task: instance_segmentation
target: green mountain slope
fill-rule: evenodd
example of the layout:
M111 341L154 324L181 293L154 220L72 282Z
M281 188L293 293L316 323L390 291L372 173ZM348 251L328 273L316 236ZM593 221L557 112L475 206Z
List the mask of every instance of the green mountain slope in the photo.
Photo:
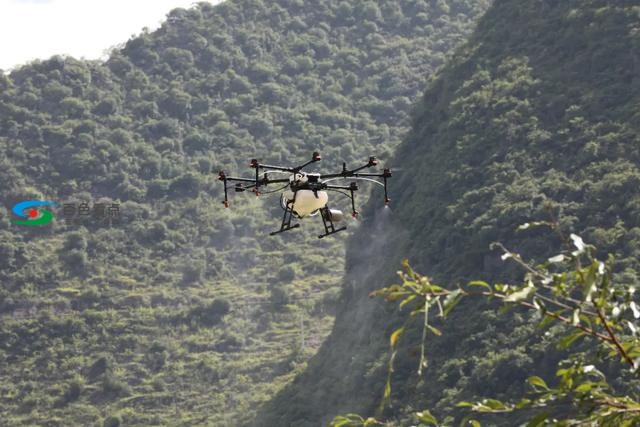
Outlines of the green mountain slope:
M487 8L488 0L373 2L232 0L214 7L204 2L188 10L173 10L159 30L134 37L112 52L106 63L57 57L28 64L0 77L0 373L0 419L11 425L80 425L122 422L126 425L235 425L250 419L258 403L265 401L302 370L331 328L335 298L344 268L344 238L316 240L318 223L304 223L303 232L276 238L267 237L278 221L277 199L234 198L232 210L221 209L221 189L215 174L221 167L232 173L248 172L246 162L254 156L269 162L296 163L320 149L326 168L359 162L373 153L387 159L408 128L408 111L424 88L424 80L469 33L476 18ZM13 204L30 199L89 206L118 204L122 223L115 225L64 223L63 207L54 208L54 221L47 226L29 228L11 224Z
M392 283L401 258L408 257L414 267L448 287L470 279L507 280L517 274L488 249L491 242L499 241L527 257L543 258L560 243L542 230L515 232L518 225L534 220L549 220L547 207L558 217L566 232L576 232L604 252L616 252L619 281L637 284L640 237L640 74L640 4L636 1L571 1L557 2L510 0L495 3L481 20L474 34L432 81L414 115L412 132L399 148L393 163L403 167L392 181L393 214L380 213L354 236L347 254L347 273L333 332L304 372L264 409L256 424L262 425L317 425L340 413L355 412L371 415L380 401L386 377L389 335L400 324L390 307L368 298L369 292ZM414 380L418 361L412 349L401 350L393 380L394 407L387 413L402 418L402 412L434 407L438 415L460 400L497 396L508 397L523 389L525 376L535 373L551 379L559 356L546 347L546 338L535 339L534 322L525 312L498 318L494 308L470 304L457 310L442 328L444 336L431 339L428 349L430 364L421 381ZM415 330L406 342L420 341Z

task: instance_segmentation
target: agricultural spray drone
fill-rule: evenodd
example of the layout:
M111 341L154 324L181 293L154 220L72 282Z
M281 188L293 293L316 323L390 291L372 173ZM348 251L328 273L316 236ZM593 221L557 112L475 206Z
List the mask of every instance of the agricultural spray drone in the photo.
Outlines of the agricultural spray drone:
M324 226L325 232L317 237L322 238L346 229L346 225L338 229L334 224L345 220L342 211L328 208L329 192L337 192L349 198L351 203L352 216L357 218L358 212L355 207L355 193L359 188L357 181L362 180L372 182L384 187L384 200L385 206L389 204L389 200L387 192L387 181L392 175L390 169L384 169L382 173L359 173L363 169L373 167L378 164L376 157L371 156L366 164L355 169L349 170L344 162L341 172L329 174L303 172L302 169L321 160L319 152L314 152L311 159L302 165L295 167L285 167L262 164L256 159L251 160L250 167L256 170L254 179L233 177L227 176L224 171L219 172L219 180L224 182L224 206L229 207L228 196L229 182L235 182L234 188L236 192L243 192L249 190L257 196L271 193L282 192L279 203L284 211L280 229L271 233L273 235L299 227L299 223L291 224L294 216L300 219L320 215ZM329 182L350 178L356 179L347 185L334 185ZM273 184L285 184L272 191L261 191L261 188ZM270 174L288 174L289 177L275 179L271 178Z

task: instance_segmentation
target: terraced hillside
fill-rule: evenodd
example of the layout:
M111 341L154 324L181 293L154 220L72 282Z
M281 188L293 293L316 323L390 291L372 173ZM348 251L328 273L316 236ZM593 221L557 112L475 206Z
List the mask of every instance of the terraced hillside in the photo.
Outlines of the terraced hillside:
M373 153L387 160L408 127L408 113L428 77L471 30L475 19L487 8L488 0L374 2L230 0L214 7L206 3L170 12L160 30L142 33L115 49L105 63L58 57L31 63L0 76L0 383L0 419L11 425L207 425L237 425L252 418L258 403L267 400L303 368L332 327L334 305L344 267L344 236L317 241L317 224L305 224L304 232L275 238L267 237L277 221L277 199L236 198L233 209L222 210L217 170L239 173L253 156L271 162L297 162L320 149L327 167L357 162ZM54 222L38 228L11 224L13 204L32 198L96 210L96 205L118 206L120 223L109 226L93 221L64 223L64 208L54 208Z
M516 232L520 224L557 217L565 234L576 233L599 248L601 258L612 252L616 257L616 281L621 285L637 287L640 204L640 118L639 6L637 1L612 2L603 0L548 2L511 0L496 2L481 19L474 33L431 81L414 114L411 131L396 152L393 162L410 172L398 177L392 215L381 216L373 204L368 209L370 221L356 233L347 252L347 268L333 332L303 373L264 408L257 420L258 425L317 425L338 415L352 412L373 416L384 394L389 356L389 337L407 315L395 311L395 305L368 298L370 292L396 282L401 259L409 258L414 268L443 286L452 287L470 280L507 281L522 275L500 260L500 251L490 251L490 244L496 241L532 260L543 261L561 246L558 238L538 229ZM538 374L554 385L556 364L562 355L550 344L563 333L561 327L541 336L536 317L522 312L500 317L495 305L476 303L457 308L445 324L435 323L443 335L430 337L427 348L428 367L420 378L416 375L420 350L406 346L399 350L393 379L392 406L381 416L401 425L419 424L411 413L427 408L448 425L457 425L463 412L455 403L493 397L507 401L523 394L528 376ZM517 425L520 420L508 416L488 419L488 425ZM616 385L623 389L638 384L613 370ZM406 331L406 342L419 343L421 330Z

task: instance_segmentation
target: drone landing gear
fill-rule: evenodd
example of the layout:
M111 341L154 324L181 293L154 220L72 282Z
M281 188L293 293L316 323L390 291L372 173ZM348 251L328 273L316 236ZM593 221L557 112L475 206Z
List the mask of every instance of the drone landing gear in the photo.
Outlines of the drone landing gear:
M321 208L320 211L324 226L325 230L325 234L319 235L318 237L320 239L346 229L346 226L336 229L333 222L329 208L325 204L325 207Z
M300 227L300 224L291 225L291 221L293 218L294 213L291 207L294 203L288 202L285 208L280 230L275 231L270 233L272 236L286 231Z

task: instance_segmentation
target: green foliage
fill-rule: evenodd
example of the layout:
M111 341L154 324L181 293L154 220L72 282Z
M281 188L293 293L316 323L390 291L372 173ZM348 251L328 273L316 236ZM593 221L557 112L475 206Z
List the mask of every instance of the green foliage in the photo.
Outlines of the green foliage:
M234 425L249 421L259 406L302 370L332 327L335 297L344 264L344 237L317 243L317 223L311 222L294 236L268 238L278 212L264 207L278 205L275 196L266 200L236 197L233 209L223 210L215 171L224 168L235 174L247 170L246 160L256 156L270 162L296 163L314 150L322 151L325 167L356 164L374 153L384 159L408 131L409 104L421 94L424 77L444 62L444 55L460 42L489 1L456 1L452 13L426 19L431 31L410 24L414 6L388 0L357 5L328 1L230 1L214 6L205 2L171 12L159 30L139 34L111 52L105 63L63 57L33 62L0 75L0 321L0 414L13 414L9 425L65 424L94 426L117 414L125 425L199 424ZM92 223L83 226L63 223L62 208L55 208L52 224L34 231L9 223L14 202L34 198L59 203L120 204L121 223L110 227ZM86 381L75 401L60 404L79 390L70 385L79 371ZM216 301L229 301L228 314L224 307L213 306ZM289 360L293 343L297 347L295 360Z
M218 324L224 316L228 314L230 310L230 304L228 300L224 299L217 299L208 305L192 309L189 314L189 317L197 322L209 327Z
M116 416L110 416L105 419L103 423L103 427L120 427L122 424L122 419L120 416L114 415Z
M586 1L536 2L509 0L495 2L478 24L474 34L430 80L425 93L415 107L411 131L395 153L393 164L402 167L391 182L391 213L379 213L375 204L362 211L374 219L362 226L347 250L348 271L338 308L336 326L315 360L295 384L281 392L269 409L271 423L321 418L325 413L374 413L387 384L388 336L404 324L400 312L385 317L366 295L393 280L391 273L406 255L417 270L430 272L431 283L462 284L479 277L489 282L516 283L518 269L504 265L489 243L498 241L538 260L551 258L560 238L543 233L536 228L517 231L519 224L557 217L567 234L576 233L599 248L598 258L614 253L613 274L618 285L636 286L638 274L638 188L635 184L640 157L637 62L631 47L638 44L637 6L628 2ZM525 395L527 373L536 373L550 383L564 350L554 347L560 331L553 327L546 336L536 330L537 318L516 309L499 317L484 300L463 299L448 315L445 329L431 307L428 324L443 333L439 336L421 322L405 329L395 356L390 407L381 415L400 425L417 425L414 409L428 407L440 422L449 426L456 421L443 416L459 401L475 401L485 395L507 403L511 397ZM412 2L412 14L404 12L399 25L417 25L426 13L431 19L444 11L455 12L459 6L451 2ZM488 424L510 426L525 422L522 412L491 418ZM424 330L427 334L423 376L414 375L422 350L418 344ZM385 115L384 97L366 105L368 114ZM393 89L397 69L406 63L402 58L380 83ZM634 378L607 372L613 383L638 384ZM531 290L524 287L512 298L530 297ZM350 63L359 58L346 51L340 59ZM419 24L426 33L434 30L435 24ZM383 16L392 18L394 11L380 7ZM587 340L579 337L573 345L588 345Z
M521 285L496 284L491 286L485 282L478 281L470 282L467 286L452 290L433 284L428 278L415 273L406 260L403 264L403 271L398 273L403 283L380 289L371 294L397 303L400 310L409 307L407 322L415 317L424 319L421 343L422 351L416 376L421 376L425 364L424 349L428 330L439 336L441 332L432 330L429 324L429 308L438 309L440 317L444 318L463 297L477 297L499 301L507 306L517 306L536 312L545 328L551 323L558 323L568 329L567 337L556 339L556 346L567 349L580 337L589 337L591 345L585 353L577 352L570 353L557 370L558 387L550 387L540 376L530 376L527 381L533 390L525 397L510 397L514 404L492 398L485 398L476 402L458 402L456 408L468 408L479 416L484 413L502 414L517 411L528 411L528 426L549 425L561 426L583 424L608 426L621 425L634 425L640 422L640 405L637 394L622 385L618 391L607 383L605 375L596 365L605 366L602 354L622 364L636 377L640 363L640 339L637 333L640 314L633 299L635 288L615 283L612 279L613 257L604 263L594 257L595 247L585 244L579 236L571 234L567 242L568 250L556 255L539 265L531 265L523 261L520 255L507 250L501 245L503 260L512 259L527 272ZM383 403L389 403L391 390L390 380L398 344L407 326L406 325L390 334L391 354L389 368L389 378L383 394ZM437 420L427 410L417 414L418 419L426 425L438 425ZM334 419L332 426L338 425L344 417L339 416ZM557 224L552 222L552 227L558 232ZM480 425L479 420L473 420L473 425ZM460 425L470 421L468 416Z
M68 387L61 399L60 404L65 405L71 402L75 401L79 399L83 391L85 384L84 377L78 376L73 379L68 385Z
M288 265L284 266L278 271L277 278L280 283L289 283L295 279L296 273L292 266L291 265Z
M381 423L372 418L365 419L357 414L348 414L344 416L336 416L329 426L333 427L368 427L378 425L382 425Z
M270 293L270 301L277 309L282 310L284 306L290 303L291 299L290 294L285 286L281 285L276 285L271 288Z

